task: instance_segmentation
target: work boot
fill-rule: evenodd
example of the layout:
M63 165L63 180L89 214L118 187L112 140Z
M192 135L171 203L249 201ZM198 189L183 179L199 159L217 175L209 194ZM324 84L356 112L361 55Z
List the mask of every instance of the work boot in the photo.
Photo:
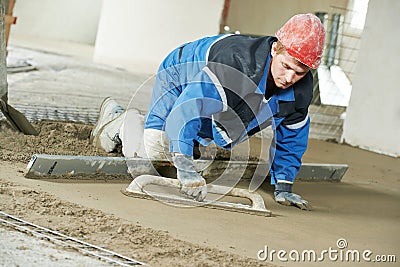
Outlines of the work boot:
M94 146L104 149L106 152L110 152L114 150L117 145L121 143L119 136L120 129L123 122L124 116L124 109L114 100L108 97L102 101L100 109L99 116L97 123L91 133L91 137L90 138Z

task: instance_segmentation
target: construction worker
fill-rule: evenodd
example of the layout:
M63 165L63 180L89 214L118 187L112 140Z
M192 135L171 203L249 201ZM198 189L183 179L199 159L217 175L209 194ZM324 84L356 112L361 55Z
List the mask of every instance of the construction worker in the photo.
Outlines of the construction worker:
M206 146L211 142L224 149L230 149L250 136L271 125L273 128L275 145L270 147L270 154L274 156L270 163L271 184L275 186L274 196L277 203L296 206L302 209L309 209L309 203L298 195L292 192L293 183L301 165L301 159L307 147L310 121L308 114L308 108L312 98L313 80L310 70L319 67L324 46L325 30L319 19L313 14L299 14L292 17L276 32L276 36L256 37L235 34L214 36L183 44L169 54L161 64L156 79L148 112L144 119L144 135L139 134L145 144L140 148L132 144L134 129L143 122L138 113L122 116L124 110L113 100L109 98L103 102L99 121L93 132L94 143L108 151L113 150L118 142L122 142L124 154L131 156L139 154L138 150L144 149L148 158L172 158L183 193L199 201L205 198L207 191L205 179L194 170L193 151L196 142ZM127 132L126 127L133 129Z

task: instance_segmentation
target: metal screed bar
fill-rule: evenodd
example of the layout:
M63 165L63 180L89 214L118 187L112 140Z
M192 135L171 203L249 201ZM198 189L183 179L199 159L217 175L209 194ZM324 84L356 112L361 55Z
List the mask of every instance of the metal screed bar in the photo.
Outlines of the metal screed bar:
M40 238L46 239L58 245L64 246L66 247L75 249L83 254L92 256L113 264L121 266L147 266L147 264L138 261L111 251L80 240L60 233L34 224L23 220L16 217L0 211L0 222L16 229L23 232L29 233Z

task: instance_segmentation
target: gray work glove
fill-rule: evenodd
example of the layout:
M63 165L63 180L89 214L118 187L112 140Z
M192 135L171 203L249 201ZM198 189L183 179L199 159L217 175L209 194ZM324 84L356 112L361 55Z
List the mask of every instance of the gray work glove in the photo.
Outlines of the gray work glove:
M275 195L275 201L280 204L290 206L292 205L297 207L303 210L310 210L312 209L309 203L300 196L296 194L292 193L292 184L284 183L277 183L275 186L274 197Z
M194 199L198 201L202 201L205 199L207 192L206 182L204 178L199 175L195 170L194 166L193 157L187 155L181 154L174 154L173 161L175 166L177 170L177 177L181 184L181 192Z

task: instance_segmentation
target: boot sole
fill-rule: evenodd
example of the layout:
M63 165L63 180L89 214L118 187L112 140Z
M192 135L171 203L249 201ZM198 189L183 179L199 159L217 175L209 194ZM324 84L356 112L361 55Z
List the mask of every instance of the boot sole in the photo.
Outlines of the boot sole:
M94 134L96 131L96 135L104 126L109 123L107 123L101 127L99 129L99 121L98 119L93 129L90 134L90 142L93 143L95 138L95 134ZM106 97L102 102L100 106L99 114L98 118L101 118L103 116L104 112L104 108L103 108L106 101L107 101L112 98L108 97Z

